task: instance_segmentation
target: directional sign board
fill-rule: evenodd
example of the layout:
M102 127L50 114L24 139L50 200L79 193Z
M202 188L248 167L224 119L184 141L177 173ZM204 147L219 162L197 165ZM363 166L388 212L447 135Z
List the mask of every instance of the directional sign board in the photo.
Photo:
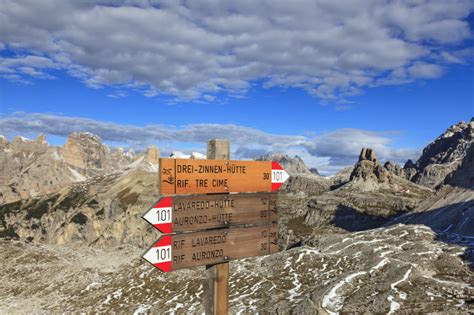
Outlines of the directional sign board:
M277 162L263 161L210 160L176 159L166 159L162 158L160 161L160 195L188 194L220 193L229 192L269 192L278 190L289 176Z
M237 225L277 222L278 218L278 212L276 204L277 200L277 193L272 192L270 193L248 193L228 194L168 196L160 198L156 203L143 217L147 221L163 233L168 233L188 231L194 231L215 228L231 227Z
M144 254L143 258L159 269L165 272L169 272L174 270L224 262L247 257L262 256L278 252L277 235L277 224L273 224L264 226L241 228L233 228L219 229L207 231L163 236Z

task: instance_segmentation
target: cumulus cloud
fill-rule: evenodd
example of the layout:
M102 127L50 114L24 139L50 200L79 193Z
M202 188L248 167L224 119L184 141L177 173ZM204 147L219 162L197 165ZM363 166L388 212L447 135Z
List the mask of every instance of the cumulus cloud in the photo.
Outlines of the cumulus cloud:
M450 51L472 35L466 18L474 8L473 2L469 0L412 2L408 0L392 1L359 0L355 1L240 1L236 2L196 1L178 2L130 0L121 2L101 0L91 1L53 0L33 1L0 0L0 47L17 53L16 57L0 58L0 72L18 81L13 75L20 76L25 80L41 71L61 69L92 87L113 86L135 90L150 98L161 93L179 98L212 101L220 93L236 96L242 96L257 79L266 87L294 87L304 89L310 94L327 101L335 100L339 101L364 92L364 88L384 84L405 84L417 79L432 79L442 74L442 66L455 60L449 54L458 58L457 62L462 64L462 59ZM443 49L445 57L434 60L431 56ZM406 76L398 79L395 74L403 70ZM30 68L23 72L19 66Z
M225 138L230 140L234 159L252 159L268 153L282 152L291 155L300 155L310 167L315 167L323 174L333 173L344 167L354 164L362 147L369 147L375 150L381 160L390 160L402 163L408 159L416 159L420 151L416 149L400 149L393 147L398 133L393 131L380 132L358 129L339 129L319 134L289 135L268 133L257 129L244 126L229 124L194 124L182 126L154 125L138 126L113 123L78 117L68 117L59 115L39 113L16 113L0 118L0 133L11 137L18 135L34 135L42 132L51 135L65 137L76 131L88 131L98 135L107 142L124 144L134 148L141 149L152 144L157 144L165 153L177 150L199 151L199 147L204 147L208 140L215 138Z
M436 78L442 75L442 69L440 66L432 64L420 63L416 63L408 68L408 71L411 76L415 78Z

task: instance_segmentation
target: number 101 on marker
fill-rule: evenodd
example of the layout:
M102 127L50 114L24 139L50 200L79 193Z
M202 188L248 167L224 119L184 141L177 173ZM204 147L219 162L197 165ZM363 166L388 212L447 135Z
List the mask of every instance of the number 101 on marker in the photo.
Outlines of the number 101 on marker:
M171 233L172 231L172 198L170 197L164 197L159 200L144 216L144 219L149 222L157 228L164 233Z

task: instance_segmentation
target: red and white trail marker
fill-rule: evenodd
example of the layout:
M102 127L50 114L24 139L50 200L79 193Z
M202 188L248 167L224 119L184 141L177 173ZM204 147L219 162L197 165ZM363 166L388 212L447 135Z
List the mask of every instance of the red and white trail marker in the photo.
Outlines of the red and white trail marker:
M272 162L272 191L277 191L289 177L288 173L286 172L278 162Z
M156 228L163 233L167 234L172 233L172 229L173 223L172 224L173 214L173 209L172 204L173 202L172 197L164 197L159 199L157 203L142 217Z
M162 236L143 256L143 258L156 267L164 272L170 272L172 269L172 236Z

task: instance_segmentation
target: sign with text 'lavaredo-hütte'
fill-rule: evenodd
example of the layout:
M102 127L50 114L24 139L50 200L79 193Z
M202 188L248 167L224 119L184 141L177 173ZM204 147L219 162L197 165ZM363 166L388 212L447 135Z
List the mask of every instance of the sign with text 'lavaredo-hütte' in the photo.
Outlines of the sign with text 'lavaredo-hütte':
M201 194L235 192L271 192L279 189L289 176L277 162L267 161L247 161L225 160L204 160L182 159L166 159L162 158L160 161L160 167L159 171L160 179L160 195Z
M238 225L243 225L278 222L278 213L276 204L277 200L277 193L273 192L267 193L250 193L198 195L184 195L168 196L160 198L156 203L143 217L147 221L161 232L166 234L176 232L195 231L216 228L232 227Z

